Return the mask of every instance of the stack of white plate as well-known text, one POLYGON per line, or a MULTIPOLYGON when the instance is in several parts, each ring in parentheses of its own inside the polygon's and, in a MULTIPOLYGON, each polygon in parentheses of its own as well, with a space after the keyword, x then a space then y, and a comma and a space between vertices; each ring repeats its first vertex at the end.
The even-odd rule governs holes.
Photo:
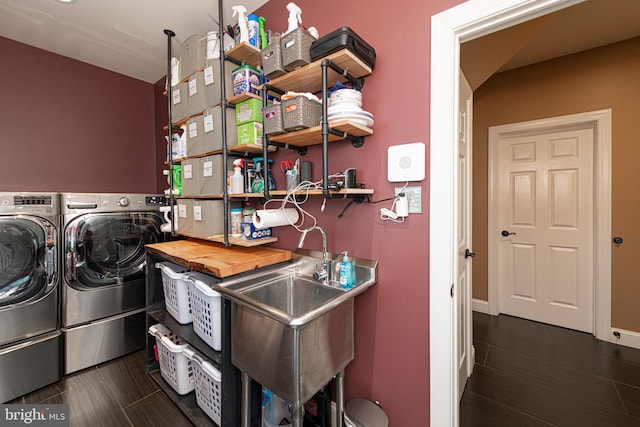
POLYGON ((362 97, 361 92, 351 89, 341 89, 332 93, 328 100, 327 117, 328 121, 348 120, 356 124, 368 127, 372 127, 374 122, 372 114, 361 109, 362 101, 362 97))

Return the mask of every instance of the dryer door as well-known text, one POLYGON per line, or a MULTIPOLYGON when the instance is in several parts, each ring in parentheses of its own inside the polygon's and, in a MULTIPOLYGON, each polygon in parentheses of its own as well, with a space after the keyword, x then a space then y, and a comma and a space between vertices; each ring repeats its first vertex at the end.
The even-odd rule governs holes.
POLYGON ((146 261, 145 244, 160 242, 162 235, 160 227, 163 221, 159 213, 153 212, 135 213, 89 214, 78 216, 68 224, 65 230, 65 251, 66 267, 65 272, 68 283, 77 288, 94 288, 120 285, 135 281, 143 280, 146 261))
POLYGON ((55 226, 48 221, 40 218, 23 215, 15 216, 0 217, 0 310, 6 307, 21 303, 30 302, 46 295, 55 287, 56 279, 56 244, 57 240, 55 226))

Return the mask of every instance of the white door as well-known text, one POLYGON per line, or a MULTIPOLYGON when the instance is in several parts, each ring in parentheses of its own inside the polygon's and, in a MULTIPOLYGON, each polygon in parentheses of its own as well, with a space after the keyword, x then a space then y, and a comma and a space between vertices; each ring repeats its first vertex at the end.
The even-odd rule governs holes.
POLYGON ((538 321, 588 332, 593 332, 594 228, 594 130, 591 126, 580 128, 573 127, 524 135, 503 136, 499 139, 497 181, 499 188, 498 215, 499 235, 489 237, 498 239, 498 282, 500 312, 538 321))
POLYGON ((472 90, 461 72, 460 85, 460 103, 458 149, 458 170, 459 174, 458 209, 458 276, 457 292, 458 316, 458 346, 457 359, 459 372, 458 383, 458 400, 462 397, 467 379, 471 374, 474 362, 472 347, 472 341, 471 268, 473 256, 471 244, 471 213, 472 205, 471 201, 472 141, 472 90))

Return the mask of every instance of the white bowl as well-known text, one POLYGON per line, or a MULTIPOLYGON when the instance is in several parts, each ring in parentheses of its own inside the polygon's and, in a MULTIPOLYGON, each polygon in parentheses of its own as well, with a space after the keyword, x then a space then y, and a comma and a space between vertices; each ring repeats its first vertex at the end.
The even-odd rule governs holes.
POLYGON ((348 120, 356 124, 359 124, 368 127, 372 127, 374 123, 373 116, 371 113, 364 111, 337 111, 339 112, 327 113, 327 120, 330 124, 333 121, 348 120))

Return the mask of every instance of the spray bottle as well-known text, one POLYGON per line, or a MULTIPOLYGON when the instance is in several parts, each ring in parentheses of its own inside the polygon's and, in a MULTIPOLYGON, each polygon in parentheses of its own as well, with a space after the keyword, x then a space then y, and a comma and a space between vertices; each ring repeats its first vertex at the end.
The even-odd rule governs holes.
POLYGON ((241 5, 237 5, 232 7, 233 12, 232 17, 238 16, 238 25, 240 36, 238 43, 247 42, 249 41, 248 28, 248 24, 246 16, 247 11, 245 7, 241 5))
POLYGON ((231 189, 230 193, 235 194, 241 194, 244 190, 244 177, 242 173, 243 159, 237 159, 233 161, 234 167, 234 173, 231 178, 231 189))
POLYGON ((285 7, 289 11, 288 24, 288 28, 285 34, 286 34, 298 28, 298 24, 302 23, 301 14, 302 16, 302 10, 295 3, 291 2, 285 7))

